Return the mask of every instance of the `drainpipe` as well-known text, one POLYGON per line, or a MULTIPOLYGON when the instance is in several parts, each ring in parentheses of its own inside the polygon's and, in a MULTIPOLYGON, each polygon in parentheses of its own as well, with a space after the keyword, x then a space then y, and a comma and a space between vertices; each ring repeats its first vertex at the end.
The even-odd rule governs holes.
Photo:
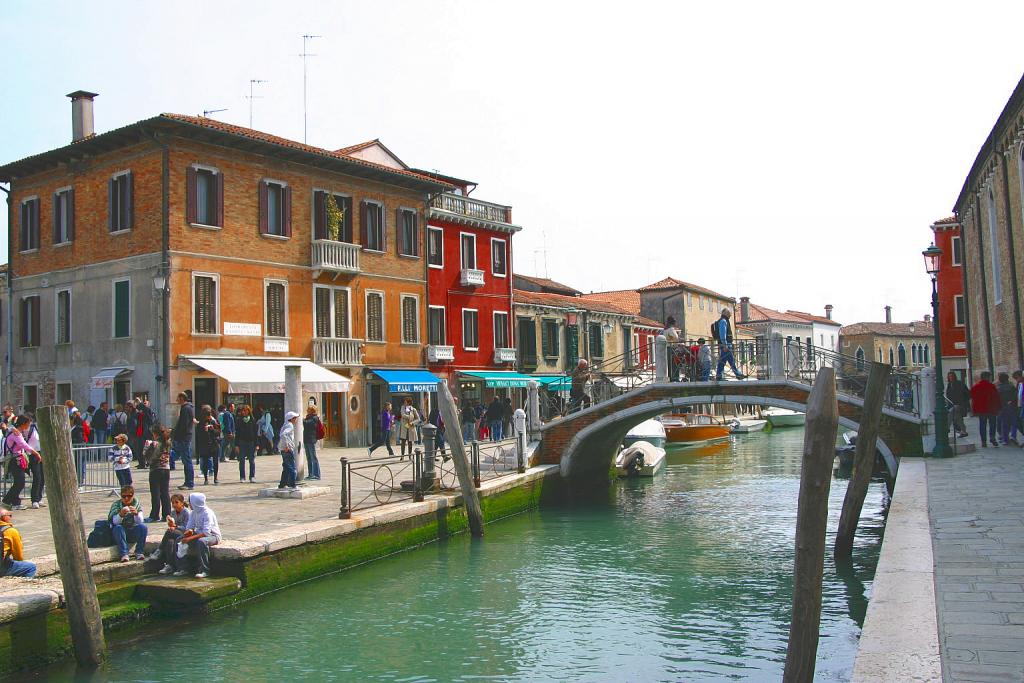
POLYGON ((169 386, 170 351, 170 325, 169 312, 170 278, 171 271, 169 257, 170 246, 169 225, 169 146, 163 141, 158 133, 152 133, 140 127, 141 132, 154 141, 162 149, 161 178, 161 253, 160 273, 165 279, 165 285, 161 293, 161 361, 157 378, 159 390, 156 397, 156 414, 162 423, 165 417, 163 413, 170 401, 169 386))
POLYGON ((6 314, 7 320, 7 347, 6 360, 7 380, 3 388, 4 402, 13 404, 13 315, 14 298, 13 279, 13 261, 10 256, 13 252, 13 208, 10 187, 6 188, 0 186, 0 190, 5 192, 8 211, 8 251, 7 292, 8 305, 6 314))

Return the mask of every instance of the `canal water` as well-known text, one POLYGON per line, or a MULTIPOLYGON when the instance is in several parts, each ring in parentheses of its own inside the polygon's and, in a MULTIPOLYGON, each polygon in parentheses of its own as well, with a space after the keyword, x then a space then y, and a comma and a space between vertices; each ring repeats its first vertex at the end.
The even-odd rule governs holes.
MULTIPOLYGON (((668 470, 655 479, 619 482, 601 499, 550 506, 487 526, 483 542, 460 536, 282 591, 235 609, 112 637, 110 661, 87 681, 235 681, 286 680, 347 681, 778 681, 783 670, 790 609, 793 542, 803 430, 791 429, 736 437, 728 444, 670 452, 668 470)), ((872 482, 852 566, 836 568, 829 553, 826 563, 822 621, 816 681, 849 680, 881 541, 883 483, 872 482)), ((847 481, 834 478, 830 506, 830 547, 847 481)), ((41 671, 38 680, 71 676, 71 667, 41 671)))

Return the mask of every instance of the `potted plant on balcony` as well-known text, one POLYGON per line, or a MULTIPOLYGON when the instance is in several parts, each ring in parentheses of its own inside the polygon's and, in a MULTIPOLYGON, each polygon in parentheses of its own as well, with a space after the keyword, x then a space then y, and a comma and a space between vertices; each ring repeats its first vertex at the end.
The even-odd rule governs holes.
POLYGON ((328 194, 325 203, 325 208, 327 235, 330 240, 339 241, 340 229, 344 219, 344 211, 340 209, 333 195, 328 194))

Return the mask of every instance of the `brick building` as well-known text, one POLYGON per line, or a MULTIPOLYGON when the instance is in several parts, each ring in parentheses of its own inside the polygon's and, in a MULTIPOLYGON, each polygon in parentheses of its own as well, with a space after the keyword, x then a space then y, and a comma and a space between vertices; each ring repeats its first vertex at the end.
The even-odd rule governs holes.
POLYGON ((1021 288, 1024 281, 1024 125, 1024 78, 1022 78, 1008 100, 970 168, 954 207, 955 220, 959 222, 963 263, 963 293, 966 304, 964 320, 969 366, 975 377, 979 371, 1009 372, 1024 367, 1024 332, 1021 288))
POLYGON ((50 403, 65 391, 78 402, 121 401, 133 395, 150 395, 165 420, 173 414, 173 396, 191 389, 197 403, 260 402, 280 413, 283 360, 302 364, 306 397, 321 404, 329 436, 357 445, 371 437, 369 415, 384 398, 388 384, 375 370, 425 370, 423 326, 427 287, 422 231, 431 195, 453 189, 450 184, 407 169, 372 149, 373 161, 357 156, 369 148, 330 151, 206 118, 164 114, 98 135, 92 133, 92 93, 72 93, 75 137, 72 144, 1 166, 0 179, 11 183, 10 270, 16 332, 6 398, 18 404, 50 403), (341 211, 341 220, 328 220, 328 194, 341 211))
POLYGON ((945 371, 954 371, 962 378, 968 374, 966 332, 966 306, 963 293, 963 253, 959 222, 953 216, 934 222, 931 226, 935 245, 942 250, 937 283, 939 302, 939 324, 941 336, 943 367, 945 371))

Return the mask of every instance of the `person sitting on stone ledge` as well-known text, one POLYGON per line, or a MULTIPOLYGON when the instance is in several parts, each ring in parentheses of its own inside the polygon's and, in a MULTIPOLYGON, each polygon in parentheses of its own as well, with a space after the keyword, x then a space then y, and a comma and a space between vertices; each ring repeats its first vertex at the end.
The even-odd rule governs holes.
POLYGON ((210 546, 215 545, 222 539, 216 515, 213 510, 206 506, 206 496, 201 493, 192 493, 189 497, 189 502, 192 509, 188 527, 184 536, 179 539, 179 552, 175 555, 176 559, 174 576, 183 576, 187 574, 188 554, 197 557, 197 571, 194 578, 207 578, 209 571, 210 546))
POLYGON ((0 562, 0 575, 5 576, 33 578, 37 570, 36 564, 24 560, 24 554, 22 540, 19 532, 12 524, 12 509, 4 504, 0 509, 0 536, 2 536, 2 562, 0 562))
POLYGON ((135 497, 134 487, 130 485, 121 486, 119 499, 112 504, 108 513, 108 520, 111 524, 114 538, 121 555, 120 562, 127 562, 132 559, 129 553, 129 542, 135 541, 135 560, 145 560, 144 549, 148 530, 143 521, 140 505, 135 497))
POLYGON ((170 497, 172 512, 166 517, 167 528, 159 546, 149 557, 150 560, 164 560, 164 565, 159 574, 171 574, 174 570, 174 565, 178 548, 178 540, 184 535, 189 527, 191 513, 182 494, 176 493, 170 497))

